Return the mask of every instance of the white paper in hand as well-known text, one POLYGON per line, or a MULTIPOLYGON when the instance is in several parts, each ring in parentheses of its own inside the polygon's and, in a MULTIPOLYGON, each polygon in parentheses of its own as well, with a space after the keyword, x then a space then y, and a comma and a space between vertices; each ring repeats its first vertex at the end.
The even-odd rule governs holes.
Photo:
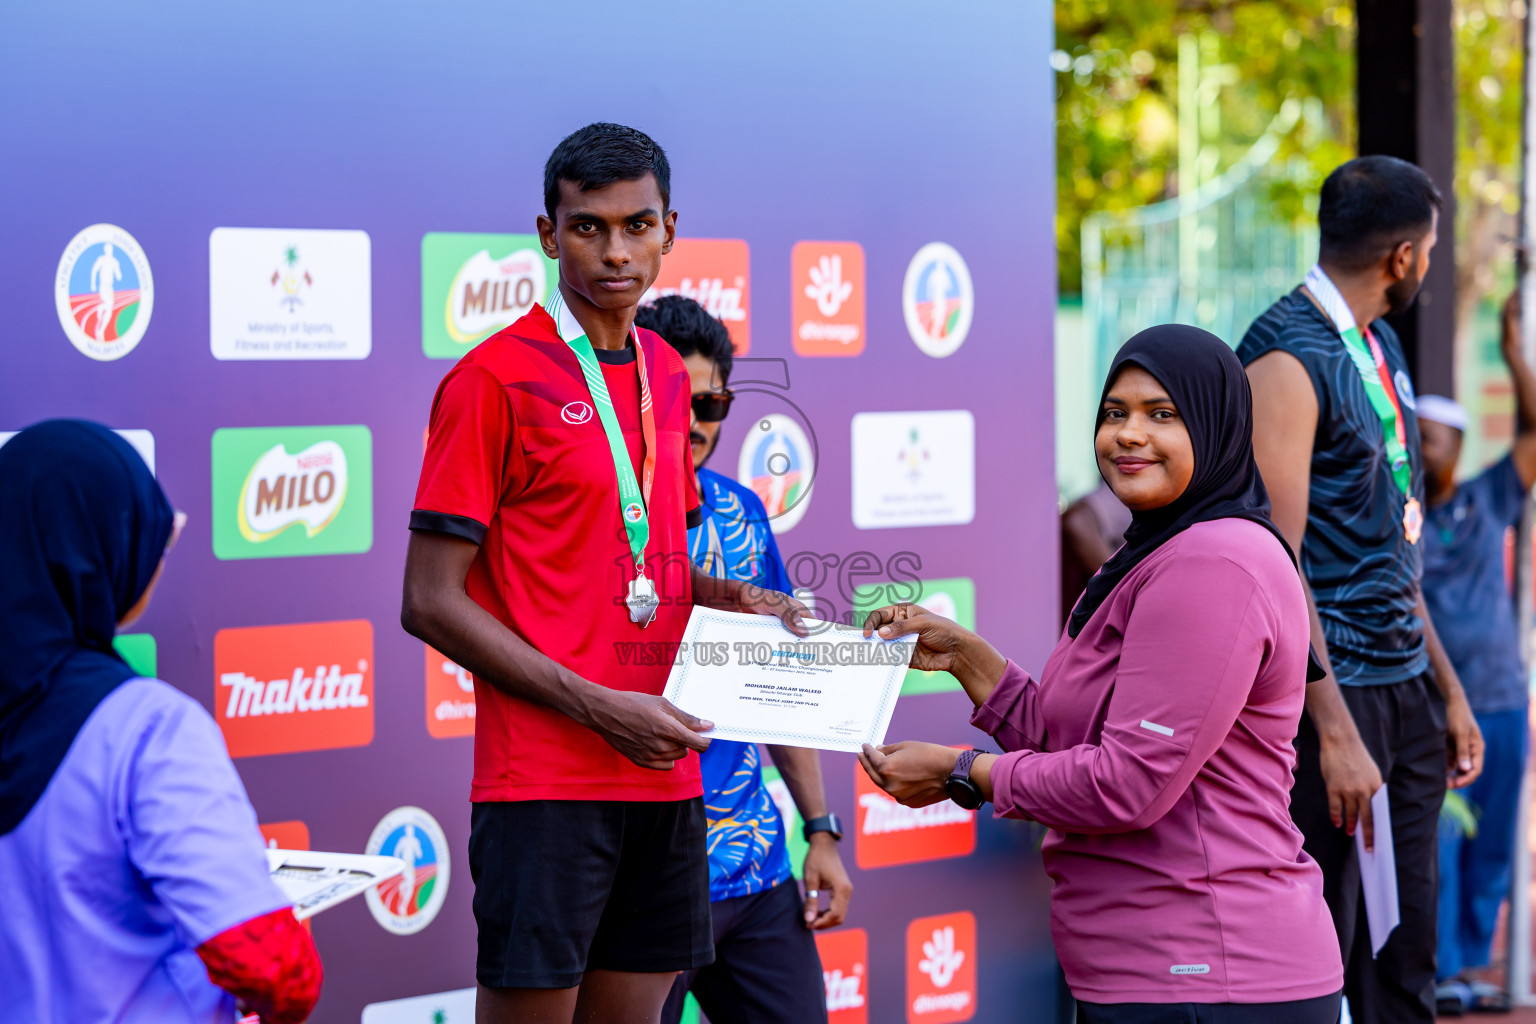
POLYGON ((1370 802, 1374 825, 1373 852, 1366 851, 1364 840, 1364 829, 1357 826, 1355 837, 1373 958, 1378 954, 1400 921, 1400 909, 1388 791, 1385 783, 1373 795, 1370 802))

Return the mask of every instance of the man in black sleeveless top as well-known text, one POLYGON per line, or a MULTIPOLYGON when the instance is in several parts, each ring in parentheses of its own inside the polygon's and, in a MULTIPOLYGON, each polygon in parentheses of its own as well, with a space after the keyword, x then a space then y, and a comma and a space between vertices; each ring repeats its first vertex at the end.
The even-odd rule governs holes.
POLYGON ((1356 1023, 1434 1021, 1438 814, 1446 786, 1467 786, 1481 770, 1482 740, 1461 688, 1429 620, 1420 586, 1423 483, 1413 389, 1399 340, 1381 317, 1411 306, 1436 243, 1440 195, 1423 170, 1398 159, 1374 155, 1349 161, 1330 174, 1320 194, 1320 259, 1301 286, 1274 304, 1251 326, 1238 349, 1253 387, 1255 453, 1271 497, 1275 522, 1300 556, 1312 610, 1312 643, 1330 675, 1308 687, 1291 811, 1309 852, 1321 865, 1346 967, 1346 994, 1356 1023), (1369 798, 1387 783, 1402 921, 1373 960, 1353 835, 1357 821, 1369 848, 1374 840, 1369 798))

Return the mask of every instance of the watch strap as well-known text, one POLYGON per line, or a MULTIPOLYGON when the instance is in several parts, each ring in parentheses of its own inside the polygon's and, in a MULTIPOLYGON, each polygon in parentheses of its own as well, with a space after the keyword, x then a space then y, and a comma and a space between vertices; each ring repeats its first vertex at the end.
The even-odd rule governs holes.
POLYGON ((835 840, 841 841, 843 834, 842 824, 839 817, 834 813, 829 813, 806 821, 803 827, 803 835, 807 842, 814 833, 823 832, 831 834, 835 840))
POLYGON ((971 765, 981 751, 973 748, 960 752, 950 777, 969 781, 971 765))

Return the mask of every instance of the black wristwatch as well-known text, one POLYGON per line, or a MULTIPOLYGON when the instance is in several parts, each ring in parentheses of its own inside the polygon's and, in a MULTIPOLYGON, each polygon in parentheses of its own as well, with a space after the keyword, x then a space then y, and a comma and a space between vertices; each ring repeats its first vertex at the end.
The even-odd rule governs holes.
POLYGON ((984 800, 981 790, 970 777, 971 766, 975 759, 982 751, 969 749, 960 753, 954 768, 945 783, 945 789, 950 799, 961 808, 973 810, 981 806, 984 800))
POLYGON ((841 841, 843 834, 842 824, 838 816, 833 812, 805 821, 803 828, 803 836, 808 842, 813 834, 821 832, 829 833, 837 841, 841 841))

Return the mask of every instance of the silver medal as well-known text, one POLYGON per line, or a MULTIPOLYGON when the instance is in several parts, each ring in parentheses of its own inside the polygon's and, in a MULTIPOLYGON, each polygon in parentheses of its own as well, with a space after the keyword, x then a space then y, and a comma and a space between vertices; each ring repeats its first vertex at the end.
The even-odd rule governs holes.
POLYGON ((653 583, 644 575, 638 575, 629 585, 625 603, 629 610, 632 622, 639 624, 643 627, 648 626, 654 619, 660 602, 653 583))

